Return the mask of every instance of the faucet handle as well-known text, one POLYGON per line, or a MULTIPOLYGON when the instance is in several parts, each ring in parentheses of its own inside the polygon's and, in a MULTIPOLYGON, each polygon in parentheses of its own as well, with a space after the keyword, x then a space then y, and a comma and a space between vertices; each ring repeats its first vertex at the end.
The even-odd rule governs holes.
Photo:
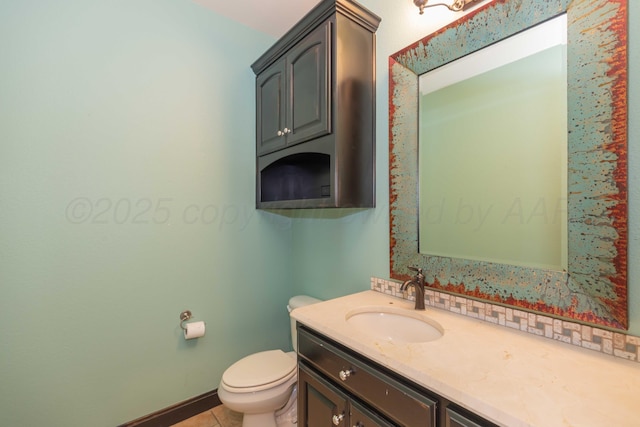
POLYGON ((419 267, 408 266, 407 268, 410 270, 417 272, 417 275, 423 275, 423 269, 419 267))

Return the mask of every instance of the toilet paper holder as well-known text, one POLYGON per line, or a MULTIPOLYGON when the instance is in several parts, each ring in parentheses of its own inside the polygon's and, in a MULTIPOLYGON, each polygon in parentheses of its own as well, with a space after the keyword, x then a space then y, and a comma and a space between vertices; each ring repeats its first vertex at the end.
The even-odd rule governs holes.
POLYGON ((180 328, 186 331, 186 327, 184 326, 184 322, 191 319, 192 318, 192 314, 190 310, 186 310, 181 313, 180 314, 180 328))

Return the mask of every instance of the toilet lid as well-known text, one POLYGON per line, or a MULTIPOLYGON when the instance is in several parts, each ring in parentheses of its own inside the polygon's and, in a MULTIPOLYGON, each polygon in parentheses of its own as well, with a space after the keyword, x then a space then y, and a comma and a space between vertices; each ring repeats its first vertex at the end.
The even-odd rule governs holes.
POLYGON ((270 350, 249 355, 238 361, 228 368, 224 373, 221 380, 227 385, 234 388, 252 388, 273 383, 287 379, 296 368, 296 359, 285 353, 281 350, 270 350))

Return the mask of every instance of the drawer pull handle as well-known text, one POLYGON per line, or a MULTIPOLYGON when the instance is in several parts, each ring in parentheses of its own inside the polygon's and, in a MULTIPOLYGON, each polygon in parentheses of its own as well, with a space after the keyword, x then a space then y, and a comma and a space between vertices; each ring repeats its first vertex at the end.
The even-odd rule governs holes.
POLYGON ((338 425, 341 423, 344 418, 344 413, 341 414, 332 416, 332 420, 333 424, 337 426, 338 425))
POLYGON ((339 373, 339 378, 343 381, 345 381, 354 373, 353 370, 349 369, 345 370, 341 370, 339 373))

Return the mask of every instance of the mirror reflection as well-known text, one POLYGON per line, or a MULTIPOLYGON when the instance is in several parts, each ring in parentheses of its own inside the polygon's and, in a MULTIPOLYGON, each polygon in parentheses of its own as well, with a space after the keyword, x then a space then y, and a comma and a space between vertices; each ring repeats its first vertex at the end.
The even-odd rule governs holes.
POLYGON ((567 270, 567 36, 566 13, 553 19, 424 74, 419 79, 419 251, 424 254, 557 270, 567 270))

